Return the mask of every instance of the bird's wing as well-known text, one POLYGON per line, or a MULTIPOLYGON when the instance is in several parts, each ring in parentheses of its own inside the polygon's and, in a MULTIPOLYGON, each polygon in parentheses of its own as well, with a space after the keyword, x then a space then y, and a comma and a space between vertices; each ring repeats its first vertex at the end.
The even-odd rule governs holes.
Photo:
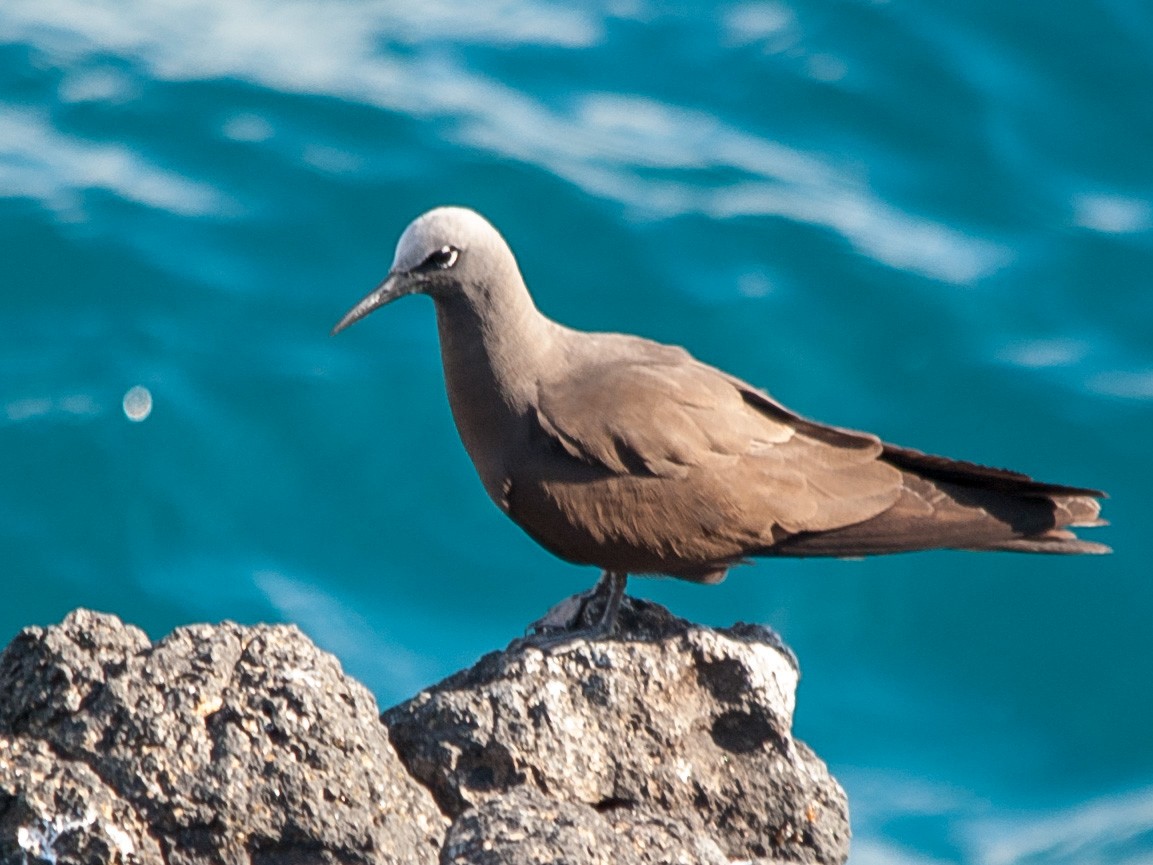
POLYGON ((883 446, 876 437, 824 426, 799 418, 760 392, 708 366, 689 359, 680 361, 614 360, 582 367, 578 373, 539 388, 537 414, 540 428, 571 456, 619 475, 648 476, 706 487, 724 499, 725 511, 747 514, 749 520, 790 533, 823 530, 854 524, 878 514, 898 499, 901 483, 900 471, 879 461, 883 446))
MULTIPOLYGON (((1023 473, 930 454, 882 441, 883 459, 894 466, 926 478, 1022 494, 1105 497, 1105 493, 1094 489, 1039 482, 1023 473)), ((747 400, 769 416, 793 425, 803 432, 829 442, 848 447, 875 448, 880 439, 871 434, 818 423, 798 415, 775 400, 765 392, 752 387, 733 377, 728 377, 731 383, 740 390, 747 400)))
POLYGON ((538 418, 542 428, 575 458, 595 462, 616 473, 684 477, 691 467, 706 465, 720 466, 758 448, 786 442, 795 434, 789 425, 760 419, 746 411, 739 394, 703 367, 695 365, 617 361, 590 366, 560 382, 539 389, 538 418))

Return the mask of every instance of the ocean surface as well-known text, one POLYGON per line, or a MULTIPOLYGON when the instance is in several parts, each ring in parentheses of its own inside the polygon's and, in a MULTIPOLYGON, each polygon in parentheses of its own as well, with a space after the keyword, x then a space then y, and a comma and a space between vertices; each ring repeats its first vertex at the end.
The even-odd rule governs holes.
POLYGON ((1149 0, 906 2, 549 3, 533 0, 472 4, 277 0, 1 0, 0 5, 0 645, 27 624, 52 624, 77 605, 113 612, 156 636, 201 620, 294 621, 390 705, 515 637, 549 606, 597 577, 543 552, 488 502, 455 433, 445 400, 431 303, 409 298, 332 339, 329 328, 387 272, 397 236, 411 218, 435 204, 467 204, 487 214, 511 242, 542 310, 567 324, 670 340, 768 390, 797 411, 916 448, 1019 469, 1042 479, 1107 489, 1110 527, 1089 534, 1117 549, 1109 558, 940 552, 857 561, 762 561, 711 587, 635 578, 630 590, 707 624, 751 619, 779 629, 803 665, 795 731, 826 759, 851 796, 855 865, 1130 865, 1153 862, 1153 13, 1149 0))

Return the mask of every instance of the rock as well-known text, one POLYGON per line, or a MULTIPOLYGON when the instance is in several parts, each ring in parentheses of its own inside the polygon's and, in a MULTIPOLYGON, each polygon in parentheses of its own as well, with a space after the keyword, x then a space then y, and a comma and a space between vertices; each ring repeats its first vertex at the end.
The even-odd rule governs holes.
POLYGON ((546 651, 516 644, 504 653, 495 653, 384 714, 393 742, 411 773, 430 788, 444 812, 455 819, 525 784, 557 801, 579 803, 617 815, 630 809, 660 814, 691 827, 697 821, 728 858, 839 864, 847 858, 849 834, 846 797, 823 763, 790 733, 798 674, 794 659, 771 630, 747 625, 716 631, 678 619, 656 605, 628 599, 619 614, 623 638, 590 642, 579 638, 546 651))
POLYGON ((441 865, 548 865, 558 862, 558 854, 566 865, 683 865, 728 865, 729 860, 695 821, 683 822, 641 808, 609 809, 602 814, 589 805, 553 800, 531 785, 523 785, 464 812, 451 826, 441 854, 441 865))
POLYGON ((848 827, 844 794, 819 760, 790 733, 797 673, 795 660, 772 632, 752 625, 714 631, 675 618, 658 606, 625 599, 619 638, 590 642, 578 637, 543 650, 520 641, 379 716, 372 696, 292 626, 200 625, 178 629, 157 643, 113 617, 78 609, 57 626, 25 629, 0 656, 0 863, 262 863, 450 863, 454 865, 725 863, 736 860, 836 863, 847 857, 848 827))
POLYGON ((84 850, 101 843, 104 854, 67 861, 128 862, 133 849, 137 861, 184 863, 434 863, 447 825, 425 790, 403 770, 379 721, 376 702, 363 686, 344 676, 334 657, 320 651, 294 627, 221 625, 180 628, 154 646, 138 631, 111 617, 80 610, 50 629, 28 628, 0 656, 0 781, 0 859, 11 862, 20 850, 48 862, 69 849, 84 850), (42 766, 45 752, 57 761, 54 775, 42 766), (56 845, 35 841, 56 832, 56 845))
POLYGON ((162 852, 144 819, 85 763, 61 759, 45 741, 24 737, 11 737, 0 734, 0 862, 43 861, 85 862, 162 862, 162 852))

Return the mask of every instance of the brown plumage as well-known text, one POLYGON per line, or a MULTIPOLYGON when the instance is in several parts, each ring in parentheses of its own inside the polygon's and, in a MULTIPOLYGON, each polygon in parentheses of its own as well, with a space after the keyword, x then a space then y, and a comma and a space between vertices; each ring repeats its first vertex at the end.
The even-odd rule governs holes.
POLYGON ((602 626, 610 629, 626 574, 664 574, 701 582, 719 582, 731 565, 756 556, 860 556, 938 548, 1056 553, 1104 553, 1108 547, 1077 538, 1071 528, 1100 525, 1098 491, 1037 482, 1023 474, 932 456, 881 442, 873 435, 819 424, 794 414, 767 394, 694 358, 682 349, 627 335, 579 332, 554 323, 535 309, 508 245, 482 217, 462 208, 438 208, 413 221, 402 237, 388 279, 343 318, 334 333, 402 294, 426 293, 435 301, 449 399, 461 437, 491 498, 540 544, 565 560, 604 568, 612 593, 602 626))

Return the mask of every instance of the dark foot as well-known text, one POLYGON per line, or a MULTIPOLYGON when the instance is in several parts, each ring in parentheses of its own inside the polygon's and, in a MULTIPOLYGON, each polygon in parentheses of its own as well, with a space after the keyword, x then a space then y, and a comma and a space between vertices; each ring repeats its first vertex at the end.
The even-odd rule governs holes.
POLYGON ((612 635, 627 581, 627 575, 606 571, 595 586, 588 591, 566 598, 554 606, 540 619, 530 624, 522 643, 539 648, 550 648, 558 644, 575 639, 597 639, 612 635), (592 619, 599 606, 601 610, 599 617, 592 619))
POLYGON ((597 588, 595 587, 578 594, 567 597, 549 609, 543 617, 530 623, 525 632, 526 638, 560 632, 565 632, 578 629, 588 606, 596 597, 597 588))

